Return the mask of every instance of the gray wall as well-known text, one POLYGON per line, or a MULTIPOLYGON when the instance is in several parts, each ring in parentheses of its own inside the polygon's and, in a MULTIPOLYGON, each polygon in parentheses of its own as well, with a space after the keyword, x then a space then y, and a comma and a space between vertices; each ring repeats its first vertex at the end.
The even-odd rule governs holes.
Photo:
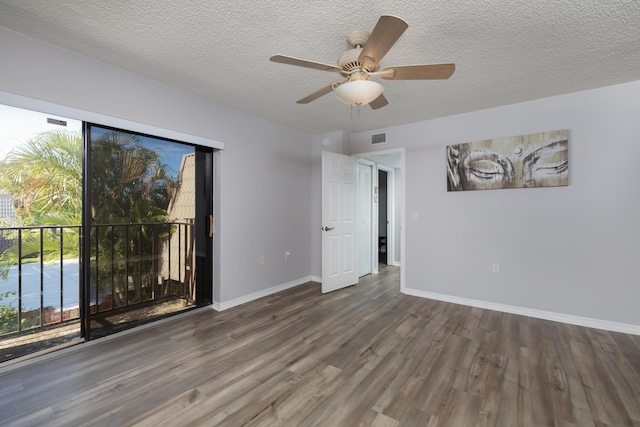
POLYGON ((216 302, 225 302, 309 276, 312 244, 309 232, 311 228, 311 137, 225 107, 190 93, 184 92, 30 38, 0 27, 0 55, 3 59, 0 76, 0 100, 9 98, 14 94, 50 103, 46 106, 59 111, 45 111, 54 114, 63 114, 71 107, 78 112, 76 119, 85 119, 98 113, 107 121, 111 118, 119 118, 224 142, 225 149, 220 156, 219 163, 221 207, 218 213, 220 221, 219 281, 215 296, 216 302), (267 257, 264 265, 259 264, 260 255, 267 257), (285 251, 291 251, 292 258, 285 260, 285 251))
MULTIPOLYGON (((386 129, 389 142, 383 149, 406 147, 406 207, 405 218, 406 234, 405 273, 407 290, 424 295, 441 295, 640 326, 640 282, 638 264, 640 257, 640 201, 637 174, 640 155, 640 85, 640 81, 632 83, 386 129), (569 128, 569 187, 498 190, 447 193, 446 188, 445 145, 546 131, 569 128), (500 274, 492 273, 492 263, 500 263, 500 274), (418 220, 412 220, 413 212, 418 212, 418 220)), ((352 153, 370 152, 369 135, 378 131, 351 135, 350 148, 352 153)))

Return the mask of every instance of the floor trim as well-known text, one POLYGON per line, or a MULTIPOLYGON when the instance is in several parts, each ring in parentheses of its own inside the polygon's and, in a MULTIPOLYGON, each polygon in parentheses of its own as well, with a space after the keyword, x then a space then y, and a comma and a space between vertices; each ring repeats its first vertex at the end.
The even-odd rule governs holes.
POLYGON ((316 281, 313 276, 307 276, 302 278, 282 284, 278 285, 256 292, 225 302, 220 302, 214 301, 212 308, 217 311, 223 311, 238 306, 269 295, 312 281, 316 281))
POLYGON ((502 304, 430 292, 413 289, 405 288, 403 292, 408 295, 448 302, 468 306, 514 314, 586 327, 636 335, 640 336, 640 325, 636 325, 609 321, 565 314, 502 304))

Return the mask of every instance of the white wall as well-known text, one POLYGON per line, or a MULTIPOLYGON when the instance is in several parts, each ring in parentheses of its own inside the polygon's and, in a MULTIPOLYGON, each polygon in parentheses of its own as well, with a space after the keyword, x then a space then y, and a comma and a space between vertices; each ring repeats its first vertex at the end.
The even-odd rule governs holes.
POLYGON ((309 279, 312 242, 309 233, 311 226, 311 137, 225 107, 195 95, 184 92, 30 38, 0 27, 0 55, 3 59, 0 69, 0 89, 6 96, 14 94, 50 103, 53 109, 72 107, 80 116, 98 113, 106 118, 114 117, 224 142, 225 148, 219 159, 221 204, 219 214, 221 225, 218 231, 220 242, 220 287, 216 287, 215 301, 223 303, 296 281, 309 279), (285 261, 284 252, 289 250, 293 257, 285 261), (267 257, 264 265, 259 264, 260 255, 267 257))
MULTIPOLYGON (((560 313, 583 321, 594 320, 617 323, 614 328, 640 332, 640 223, 640 193, 637 176, 640 165, 640 81, 626 84, 386 129, 388 140, 385 149, 406 147, 406 235, 405 272, 407 293, 482 304, 487 302, 503 308, 525 308, 535 313, 560 313), (569 128, 569 187, 521 189, 447 193, 446 188, 445 145, 532 133, 569 128), (500 263, 500 274, 492 273, 492 263, 500 263), (415 211, 418 220, 411 220, 415 211)), ((369 136, 377 131, 351 135, 350 149, 353 154, 371 151, 369 136)))

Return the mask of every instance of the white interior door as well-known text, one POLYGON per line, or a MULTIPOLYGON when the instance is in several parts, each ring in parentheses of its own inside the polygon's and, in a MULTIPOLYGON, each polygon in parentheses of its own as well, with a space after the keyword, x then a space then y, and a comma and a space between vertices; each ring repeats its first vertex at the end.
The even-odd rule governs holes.
POLYGON ((322 292, 325 293, 358 283, 357 256, 358 252, 357 229, 357 159, 340 154, 322 151, 322 292))

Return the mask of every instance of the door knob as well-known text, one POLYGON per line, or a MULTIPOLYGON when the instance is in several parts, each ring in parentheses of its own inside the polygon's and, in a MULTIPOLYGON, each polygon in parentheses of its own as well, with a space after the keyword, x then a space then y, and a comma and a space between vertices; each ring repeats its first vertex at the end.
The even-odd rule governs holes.
POLYGON ((322 227, 322 230, 325 231, 330 231, 334 229, 334 227, 329 227, 326 226, 322 227))

